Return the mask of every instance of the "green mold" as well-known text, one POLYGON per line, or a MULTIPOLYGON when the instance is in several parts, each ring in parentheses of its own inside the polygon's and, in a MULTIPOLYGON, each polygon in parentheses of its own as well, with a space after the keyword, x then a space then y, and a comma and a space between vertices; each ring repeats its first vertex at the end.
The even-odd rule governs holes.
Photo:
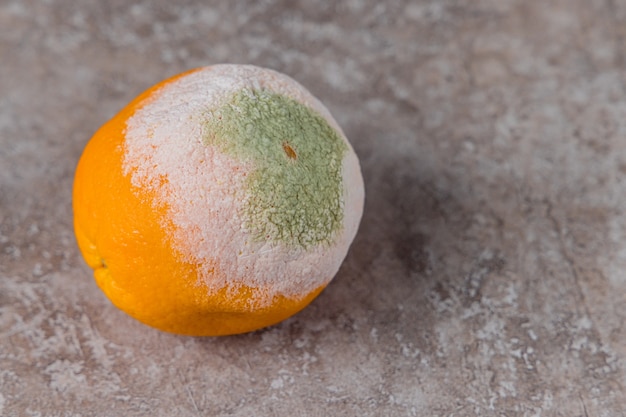
POLYGON ((348 147, 336 130, 331 127, 323 117, 304 105, 288 97, 264 90, 243 89, 235 93, 222 107, 209 111, 206 128, 209 133, 205 138, 206 144, 215 146, 221 151, 238 159, 252 162, 256 168, 246 179, 246 203, 243 214, 246 227, 258 241, 280 242, 288 246, 306 248, 323 243, 331 243, 343 221, 342 161, 348 147))

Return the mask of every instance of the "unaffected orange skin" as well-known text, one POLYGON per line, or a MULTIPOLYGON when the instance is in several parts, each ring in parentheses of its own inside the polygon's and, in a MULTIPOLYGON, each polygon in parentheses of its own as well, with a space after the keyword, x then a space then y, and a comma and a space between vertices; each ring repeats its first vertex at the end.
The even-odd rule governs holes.
MULTIPOLYGON (((149 100, 156 91, 179 77, 189 74, 188 72, 166 80, 143 93, 113 118, 99 129, 87 145, 78 163, 73 190, 74 227, 79 247, 88 265, 93 268, 96 282, 113 304, 141 322, 164 331, 180 334, 200 336, 212 336, 242 333, 268 326, 286 319, 306 306, 323 290, 322 286, 296 300, 276 295, 270 306, 260 309, 251 309, 249 301, 265 289, 248 287, 226 288, 212 294, 201 284, 197 274, 197 265, 184 261, 173 247, 170 235, 174 225, 162 226, 168 207, 154 204, 156 196, 131 184, 130 174, 124 176, 122 167, 126 121, 149 100)), ((217 267, 213 267, 213 273, 218 274, 217 267)))

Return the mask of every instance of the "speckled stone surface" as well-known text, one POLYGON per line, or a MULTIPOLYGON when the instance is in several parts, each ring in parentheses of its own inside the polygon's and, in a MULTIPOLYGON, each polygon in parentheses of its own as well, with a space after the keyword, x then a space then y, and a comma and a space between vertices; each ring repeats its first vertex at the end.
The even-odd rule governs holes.
POLYGON ((571 416, 626 416, 626 2, 615 0, 538 0, 258 1, 252 2, 138 1, 1 0, 0 13, 0 416, 571 416), (182 70, 222 62, 257 64, 285 72, 304 84, 328 106, 360 154, 368 199, 360 232, 339 274, 323 294, 299 315, 267 330, 228 338, 189 338, 162 333, 139 324, 114 308, 97 288, 76 247, 72 229, 71 190, 74 169, 82 148, 95 130, 143 89, 182 70))

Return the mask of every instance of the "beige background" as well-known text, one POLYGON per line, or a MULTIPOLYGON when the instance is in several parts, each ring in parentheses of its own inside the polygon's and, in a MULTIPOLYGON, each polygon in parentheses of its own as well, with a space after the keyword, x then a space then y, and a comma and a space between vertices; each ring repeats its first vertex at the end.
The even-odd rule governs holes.
POLYGON ((258 1, 254 2, 152 1, 0 0, 0 416, 297 416, 626 416, 626 101, 626 2, 619 0, 580 0, 258 1), (141 325, 113 308, 98 290, 76 248, 72 230, 71 189, 74 169, 81 150, 94 131, 138 93, 164 78, 190 68, 221 62, 250 63, 275 68, 301 81, 331 109, 361 158, 367 193, 366 210, 359 234, 337 278, 308 309, 278 326, 242 336, 204 339, 174 336, 141 325))

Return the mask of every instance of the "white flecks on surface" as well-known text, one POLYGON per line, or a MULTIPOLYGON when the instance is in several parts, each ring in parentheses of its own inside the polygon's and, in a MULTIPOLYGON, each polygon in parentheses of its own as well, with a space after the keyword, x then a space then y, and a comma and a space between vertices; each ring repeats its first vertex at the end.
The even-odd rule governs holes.
POLYGON ((45 368, 45 372, 50 378, 50 388, 54 390, 62 392, 74 390, 80 387, 86 383, 86 378, 82 373, 83 365, 79 363, 65 360, 57 360, 45 368))
POLYGON ((625 1, 579 0, 549 2, 518 0, 388 2, 381 8, 375 0, 315 1, 201 2, 91 2, 0 0, 0 84, 0 390, 4 416, 125 416, 186 417, 206 415, 297 415, 301 414, 379 416, 567 416, 616 417, 625 411, 626 307, 626 101, 623 89, 625 1), (360 233, 337 279, 305 311, 273 328, 231 338, 197 339, 162 334, 123 315, 101 296, 71 237, 71 179, 80 151, 95 130, 143 89, 172 74, 217 62, 254 63, 294 75, 330 107, 360 155, 369 195, 360 233), (346 83, 336 89, 325 70, 333 65, 346 83), (417 358, 403 355, 401 343, 421 350, 417 358), (70 374, 47 367, 62 360, 70 374), (479 281, 466 278, 482 268, 488 268, 479 281), (56 376, 64 391, 51 388, 51 373, 56 376), (282 391, 270 387, 278 377, 284 380, 282 391), (494 259, 480 259, 485 248, 491 248, 494 259), (497 76, 487 85, 483 68, 497 76), (358 76, 348 79, 354 64, 358 76))

